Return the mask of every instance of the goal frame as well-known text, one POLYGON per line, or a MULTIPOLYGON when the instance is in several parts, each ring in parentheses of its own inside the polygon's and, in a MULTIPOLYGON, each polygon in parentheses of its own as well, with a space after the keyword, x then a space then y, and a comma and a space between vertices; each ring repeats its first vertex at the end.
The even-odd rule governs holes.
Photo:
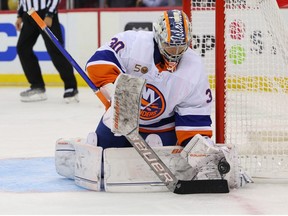
MULTIPOLYGON (((225 50, 225 42, 224 38, 225 30, 224 26, 225 18, 224 12, 225 0, 217 0, 216 2, 215 21, 216 19, 215 34, 216 39, 215 50, 215 73, 214 71, 215 77, 215 99, 218 103, 215 103, 215 139, 216 143, 225 143, 225 117, 224 119, 225 113, 225 54, 224 56, 225 50)), ((190 20, 193 19, 193 15, 191 12, 192 9, 191 0, 182 0, 183 11, 186 13, 190 20)))
MULTIPOLYGON (((225 92, 226 84, 226 80, 225 78, 226 74, 226 70, 225 61, 226 63, 225 54, 226 50, 225 43, 225 0, 215 0, 215 72, 214 70, 215 78, 215 139, 216 143, 225 143, 226 133, 225 129, 226 127, 225 115, 226 105, 226 90, 225 92)), ((186 13, 190 20, 193 19, 192 8, 191 0, 182 0, 182 10, 186 13)), ((279 8, 288 8, 288 0, 277 0, 279 8)))

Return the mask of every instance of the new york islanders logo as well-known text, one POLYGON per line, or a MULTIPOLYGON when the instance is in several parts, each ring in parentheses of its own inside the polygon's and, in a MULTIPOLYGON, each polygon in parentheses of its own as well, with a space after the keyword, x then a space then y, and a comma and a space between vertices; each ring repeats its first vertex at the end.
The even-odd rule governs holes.
POLYGON ((143 91, 141 103, 140 118, 143 120, 151 120, 156 118, 162 114, 165 110, 166 104, 164 97, 160 91, 154 86, 150 84, 146 84, 143 91))

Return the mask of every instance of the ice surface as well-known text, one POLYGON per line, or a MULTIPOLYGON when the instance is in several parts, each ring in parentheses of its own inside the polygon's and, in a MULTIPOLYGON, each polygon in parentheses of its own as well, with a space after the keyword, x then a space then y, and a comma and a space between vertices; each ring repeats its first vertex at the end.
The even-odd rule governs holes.
MULTIPOLYGON (((169 192, 155 193, 116 193, 94 192, 83 190, 63 191, 53 192, 56 190, 38 192, 21 192, 19 187, 19 192, 7 192, 2 189, 6 185, 0 185, 0 214, 35 214, 39 215, 50 214, 84 214, 159 214, 163 215, 172 214, 199 214, 203 215, 228 214, 288 214, 288 180, 276 180, 254 179, 256 182, 238 190, 233 190, 228 194, 203 194, 177 195, 169 192)), ((104 111, 103 107, 92 91, 87 88, 79 88, 80 104, 65 104, 62 100, 63 88, 47 88, 48 101, 33 103, 24 103, 19 101, 19 92, 24 89, 16 88, 0 87, 0 160, 10 160, 22 158, 50 158, 54 156, 55 141, 59 138, 84 137, 90 132, 94 130, 104 111)), ((34 178, 36 177, 23 168, 22 176, 34 178)), ((1 172, 0 178, 4 178, 5 173, 1 172)), ((19 178, 19 183, 25 179, 19 178)), ((46 170, 44 165, 42 170, 46 170)))

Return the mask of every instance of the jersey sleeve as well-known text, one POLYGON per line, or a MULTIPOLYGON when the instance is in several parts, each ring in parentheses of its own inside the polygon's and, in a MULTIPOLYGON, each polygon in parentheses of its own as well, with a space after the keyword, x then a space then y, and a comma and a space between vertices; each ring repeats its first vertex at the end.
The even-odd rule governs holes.
POLYGON ((131 42, 128 37, 132 38, 125 32, 115 35, 110 41, 99 48, 95 53, 88 61, 86 65, 86 70, 90 79, 98 88, 103 86, 109 83, 113 83, 116 79, 119 74, 126 72, 127 58, 128 53, 129 55, 129 46, 131 42))
POLYGON ((205 72, 200 77, 199 81, 193 88, 193 89, 180 104, 176 107, 175 112, 175 128, 179 146, 182 145, 185 140, 189 140, 198 133, 204 136, 212 137, 212 130, 211 125, 212 123, 210 115, 211 113, 212 93, 210 89, 208 79, 205 72))

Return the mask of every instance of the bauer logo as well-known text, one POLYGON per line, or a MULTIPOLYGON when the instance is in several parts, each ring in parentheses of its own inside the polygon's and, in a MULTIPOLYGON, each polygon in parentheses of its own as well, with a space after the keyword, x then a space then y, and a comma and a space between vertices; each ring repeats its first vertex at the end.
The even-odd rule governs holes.
POLYGON ((143 120, 151 120, 156 118, 162 114, 165 110, 166 104, 165 99, 161 92, 154 86, 150 84, 147 84, 144 88, 142 97, 141 104, 140 118, 143 120))
MULTIPOLYGON (((0 62, 3 61, 13 61, 15 60, 17 56, 17 52, 16 45, 18 38, 17 32, 15 27, 14 24, 10 23, 0 23, 0 35, 3 34, 5 43, 1 44, 2 48, 1 50, 0 48, 0 62)), ((45 47, 43 49, 46 51, 34 51, 39 61, 50 61, 51 59, 45 47)), ((65 32, 64 27, 65 26, 61 25, 62 35, 63 33, 63 38, 65 38, 65 32)))

